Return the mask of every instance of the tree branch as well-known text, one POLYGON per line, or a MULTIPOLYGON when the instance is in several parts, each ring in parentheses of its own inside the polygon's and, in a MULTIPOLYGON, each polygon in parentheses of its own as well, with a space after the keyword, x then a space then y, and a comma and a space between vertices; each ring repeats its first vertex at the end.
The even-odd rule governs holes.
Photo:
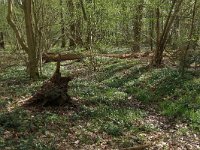
POLYGON ((8 8, 7 21, 8 23, 14 31, 16 35, 16 37, 19 43, 22 48, 23 49, 28 53, 29 50, 25 43, 25 42, 22 37, 16 25, 12 19, 12 12, 13 8, 12 3, 13 5, 13 0, 8 0, 8 8))

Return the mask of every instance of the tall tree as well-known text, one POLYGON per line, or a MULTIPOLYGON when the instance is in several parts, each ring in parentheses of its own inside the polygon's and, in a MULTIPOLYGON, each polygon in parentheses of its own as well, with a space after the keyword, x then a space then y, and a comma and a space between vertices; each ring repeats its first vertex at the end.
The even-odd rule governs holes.
POLYGON ((24 20, 26 31, 26 43, 25 41, 22 36, 22 35, 19 30, 14 21, 12 18, 13 14, 13 0, 8 0, 8 9, 7 20, 9 24, 12 28, 16 35, 18 41, 23 50, 27 53, 28 57, 28 60, 27 69, 31 79, 32 78, 35 79, 39 77, 38 65, 39 61, 38 52, 36 48, 36 43, 34 29, 33 23, 32 8, 32 0, 29 0, 23 1, 22 6, 24 14, 24 20))
POLYGON ((154 11, 151 7, 149 10, 149 18, 148 22, 149 26, 149 44, 152 52, 153 51, 154 43, 154 39, 153 41, 154 35, 154 33, 155 29, 154 31, 155 23, 154 19, 155 15, 154 11))
POLYGON ((75 19, 75 5, 73 0, 67 0, 68 10, 69 15, 70 19, 69 28, 70 32, 69 41, 69 46, 70 48, 74 48, 76 45, 76 39, 75 41, 76 37, 75 32, 76 28, 75 19))
POLYGON ((187 62, 188 52, 190 48, 193 38, 192 39, 195 29, 195 20, 196 14, 197 8, 196 10, 197 6, 197 0, 195 0, 194 3, 192 13, 191 25, 189 34, 188 39, 189 40, 188 43, 181 53, 180 62, 180 64, 179 69, 182 75, 184 75, 185 69, 187 66, 187 62))
POLYGON ((163 53, 165 49, 168 38, 169 33, 176 17, 180 9, 181 5, 183 2, 183 0, 173 0, 171 6, 171 7, 166 20, 164 26, 164 28, 161 34, 160 31, 160 9, 158 6, 157 11, 157 41, 157 45, 152 62, 152 65, 157 67, 161 65, 162 63, 163 57, 163 53))
POLYGON ((61 31, 61 38, 62 36, 61 41, 61 48, 62 48, 66 47, 66 43, 65 28, 64 14, 63 11, 63 0, 60 0, 60 6, 61 10, 60 8, 60 13, 61 21, 60 19, 61 31))
POLYGON ((133 9, 135 9, 135 13, 133 23, 133 30, 134 34, 133 39, 134 37, 134 42, 132 48, 133 51, 140 51, 140 47, 142 27, 143 11, 144 4, 144 0, 138 0, 135 8, 133 9))

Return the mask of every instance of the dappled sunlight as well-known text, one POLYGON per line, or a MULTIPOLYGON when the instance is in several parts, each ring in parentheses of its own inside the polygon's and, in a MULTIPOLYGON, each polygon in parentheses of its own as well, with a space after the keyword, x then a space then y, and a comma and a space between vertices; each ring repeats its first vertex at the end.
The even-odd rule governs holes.
POLYGON ((200 31, 199 25, 200 19, 199 0, 173 0, 169 1, 163 0, 66 0, 0 0, 0 150, 7 150, 97 150, 169 150, 200 150, 200 144, 200 31))

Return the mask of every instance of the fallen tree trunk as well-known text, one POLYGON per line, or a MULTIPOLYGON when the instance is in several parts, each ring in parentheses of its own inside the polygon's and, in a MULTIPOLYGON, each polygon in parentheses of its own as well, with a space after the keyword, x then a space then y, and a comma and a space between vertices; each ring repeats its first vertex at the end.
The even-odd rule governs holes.
POLYGON ((44 82, 44 83, 39 91, 36 92, 25 104, 25 106, 62 106, 68 104, 72 104, 70 96, 67 94, 68 90, 68 84, 72 79, 72 77, 62 77, 60 71, 60 62, 57 62, 57 65, 56 70, 53 76, 48 81, 44 82))
POLYGON ((68 53, 70 54, 65 54, 51 53, 44 53, 42 56, 42 58, 44 63, 53 62, 63 61, 70 60, 80 60, 84 58, 84 56, 80 54, 72 54, 68 53))
POLYGON ((116 58, 123 59, 136 58, 136 59, 141 57, 145 57, 149 55, 150 54, 146 52, 144 53, 137 53, 123 54, 102 54, 99 56, 105 57, 116 58))
POLYGON ((84 58, 95 56, 98 57, 107 57, 111 58, 126 59, 136 58, 147 57, 150 55, 150 52, 145 52, 143 53, 137 53, 121 54, 69 54, 71 53, 66 54, 50 53, 44 53, 42 56, 43 61, 44 63, 53 62, 64 61, 71 60, 75 60, 79 61, 83 59, 84 58))
POLYGON ((132 54, 100 54, 100 56, 105 57, 116 58, 123 59, 136 57, 132 54))

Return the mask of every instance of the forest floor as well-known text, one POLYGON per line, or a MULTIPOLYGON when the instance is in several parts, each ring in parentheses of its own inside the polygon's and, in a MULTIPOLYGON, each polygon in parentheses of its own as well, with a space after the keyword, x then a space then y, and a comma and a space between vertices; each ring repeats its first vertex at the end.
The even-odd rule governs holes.
POLYGON ((23 107, 22 104, 35 92, 40 88, 41 84, 53 74, 55 67, 55 63, 44 65, 43 76, 40 80, 33 82, 28 79, 26 75, 25 68, 19 65, 6 68, 0 74, 0 149, 15 149, 19 150, 36 149, 47 149, 51 150, 56 149, 60 150, 71 149, 131 149, 138 148, 142 149, 169 150, 200 150, 200 76, 199 72, 189 71, 182 78, 176 69, 166 68, 153 69, 148 67, 146 63, 142 62, 138 59, 124 59, 96 57, 91 65, 89 58, 83 62, 67 63, 62 64, 61 72, 65 75, 72 74, 76 74, 74 80, 70 82, 69 94, 72 98, 77 107, 68 106, 51 108, 51 107, 40 108, 36 107, 23 107))

